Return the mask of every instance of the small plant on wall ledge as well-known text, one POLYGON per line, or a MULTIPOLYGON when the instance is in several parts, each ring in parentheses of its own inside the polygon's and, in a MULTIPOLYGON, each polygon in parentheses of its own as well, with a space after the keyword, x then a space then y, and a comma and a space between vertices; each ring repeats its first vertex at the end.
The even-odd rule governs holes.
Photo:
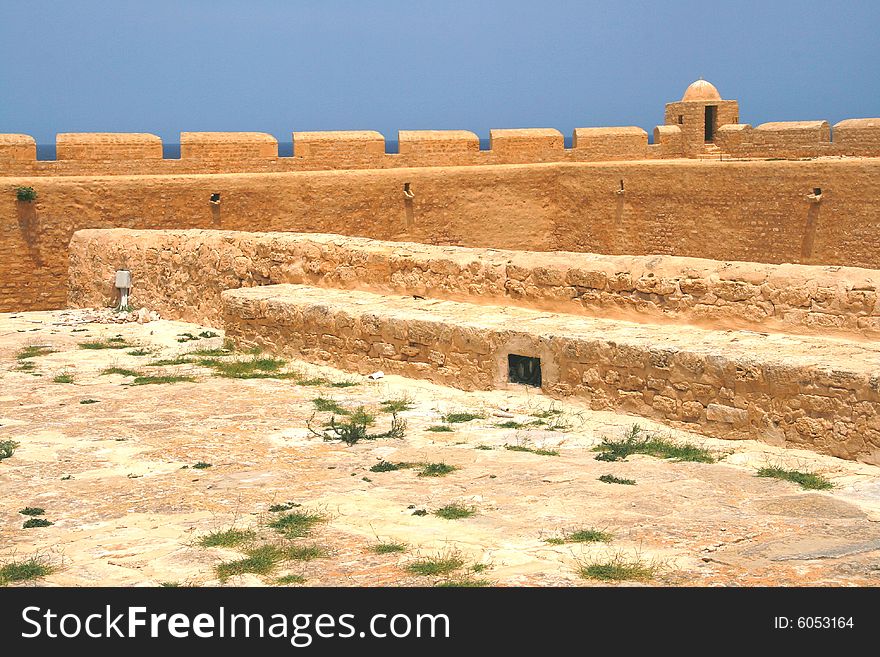
POLYGON ((15 192, 17 200, 21 202, 25 202, 29 203, 35 201, 37 197, 37 193, 33 187, 25 186, 20 186, 15 188, 15 192))

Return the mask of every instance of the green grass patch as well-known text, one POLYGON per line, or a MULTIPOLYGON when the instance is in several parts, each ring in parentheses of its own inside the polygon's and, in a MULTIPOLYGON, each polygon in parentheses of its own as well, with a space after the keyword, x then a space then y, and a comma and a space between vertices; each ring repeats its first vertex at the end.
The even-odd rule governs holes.
POLYGON ((34 518, 30 518, 23 523, 23 529, 34 528, 38 528, 47 527, 53 525, 54 523, 43 518, 36 517, 34 518))
POLYGON ((350 415, 350 411, 339 405, 339 403, 331 399, 323 397, 316 397, 312 402, 317 411, 333 413, 339 415, 350 415))
POLYGON ((290 538, 299 538, 307 536, 316 525, 326 520, 322 514, 305 511, 294 511, 285 514, 268 523, 268 527, 272 528, 290 538))
POLYGON ((414 407, 411 399, 406 397, 402 397, 400 398, 384 400, 380 404, 380 409, 385 412, 390 413, 397 413, 409 410, 414 407))
POLYGON ((125 342, 124 338, 109 338, 111 339, 85 342, 78 344, 78 348, 84 350, 124 349, 134 346, 125 342))
MULTIPOLYGON (((347 380, 346 381, 332 382, 328 385, 335 388, 346 388, 355 386, 359 385, 359 381, 347 380)), ((299 385, 305 385, 304 383, 300 382, 299 385)))
POLYGON ((808 490, 827 490, 833 488, 833 484, 827 479, 821 475, 813 473, 794 470, 788 470, 778 467, 763 467, 757 473, 757 477, 762 477, 779 479, 795 483, 808 490))
POLYGON ((99 403, 99 400, 91 399, 84 399, 79 401, 79 403, 85 405, 99 403))
POLYGON ((45 514, 45 509, 40 507, 32 507, 28 506, 20 510, 18 513, 23 515, 30 516, 39 516, 45 514))
POLYGON ((219 334, 213 331, 208 330, 204 330, 198 334, 199 339, 200 338, 208 339, 212 338, 219 337, 219 334))
POLYGON ((600 452, 595 459, 602 461, 617 461, 624 460, 632 454, 642 454, 664 459, 708 463, 714 463, 717 459, 709 450, 687 443, 677 443, 643 431, 636 423, 627 432, 623 439, 615 440, 606 439, 592 451, 600 452))
POLYGON ((556 450, 539 448, 535 448, 523 445, 513 445, 505 444, 504 448, 509 451, 520 452, 525 452, 545 456, 559 456, 559 452, 556 450))
POLYGON ((391 426, 387 431, 373 434, 368 433, 368 427, 374 423, 375 419, 374 415, 366 411, 364 407, 360 406, 348 415, 344 422, 337 422, 336 417, 332 416, 329 423, 320 431, 313 428, 310 420, 307 424, 307 428, 312 434, 321 438, 325 441, 340 440, 350 446, 362 440, 375 440, 388 438, 399 439, 403 437, 407 426, 405 419, 398 417, 397 414, 392 414, 391 426))
POLYGON ((159 583, 159 587, 166 588, 180 588, 181 586, 180 582, 174 581, 164 581, 159 583))
POLYGON ((426 431, 433 432, 453 432, 454 430, 453 428, 447 425, 434 425, 427 428, 426 431))
POLYGON ((215 348, 213 349, 201 349, 188 352, 188 355, 195 356, 216 358, 218 357, 229 356, 233 354, 233 351, 225 348, 215 348))
POLYGON ((434 515, 449 520, 461 519, 471 517, 476 514, 476 509, 473 507, 456 502, 456 503, 449 504, 434 511, 434 515))
POLYGON ((53 377, 53 382, 58 383, 66 384, 70 384, 74 382, 74 378, 72 374, 67 373, 63 373, 53 377))
POLYGON ((17 447, 19 447, 19 443, 9 439, 0 441, 0 461, 12 457, 17 447))
POLYGON ((433 586, 435 587, 450 588, 480 588, 492 586, 494 584, 490 580, 467 577, 455 578, 439 582, 433 586))
POLYGON ((44 558, 34 556, 22 561, 13 561, 0 566, 0 585, 6 585, 7 583, 29 581, 45 577, 53 572, 53 568, 48 564, 44 558))
POLYGON ((306 578, 300 575, 288 574, 275 579, 275 583, 281 585, 303 584, 306 582, 306 578))
POLYGON ((242 559, 221 563, 214 567, 219 580, 224 581, 230 577, 248 573, 252 574, 265 575, 270 573, 284 557, 283 552, 280 548, 274 545, 264 545, 245 551, 246 557, 242 559))
POLYGON ((469 412, 456 412, 454 413, 450 413, 443 416, 443 421, 448 424, 463 423, 486 417, 482 414, 469 412))
POLYGON ((182 382, 196 382, 195 378, 190 376, 174 375, 161 375, 159 376, 138 376, 134 378, 130 385, 137 386, 141 385, 164 384, 170 384, 182 382))
POLYGON ((433 557, 425 558, 416 560, 406 565, 405 570, 410 574, 422 576, 440 576, 450 574, 464 566, 465 562, 461 555, 457 552, 446 552, 433 557))
POLYGON ((256 533, 251 530, 240 530, 232 528, 225 530, 215 531, 203 536, 199 539, 198 544, 203 547, 233 547, 251 541, 256 537, 256 533))
POLYGON ((513 420, 509 420, 504 422, 496 424, 496 427, 500 428, 511 429, 517 429, 522 428, 527 425, 513 420))
POLYGON ((473 449, 484 451, 491 451, 495 449, 495 447, 489 445, 485 445, 481 444, 482 445, 478 445, 473 449))
POLYGON ((57 352, 54 348, 43 345, 32 345, 23 348, 16 354, 16 359, 20 361, 46 355, 57 352))
POLYGON ((586 579, 594 579, 604 581, 648 581, 656 575, 656 565, 648 564, 637 557, 628 557, 619 553, 608 561, 596 561, 580 564, 578 572, 580 576, 586 579))
POLYGON ((212 464, 206 462, 200 461, 191 466, 195 469, 207 469, 212 467, 212 464))
POLYGON ((278 371, 286 364, 285 360, 255 355, 249 360, 222 361, 215 359, 203 359, 196 362, 200 365, 215 369, 215 375, 226 378, 243 379, 276 378, 282 379, 287 378, 297 378, 297 373, 284 373, 278 371))
POLYGON ((597 478, 598 480, 604 483, 614 484, 629 485, 636 485, 636 481, 631 479, 619 478, 613 475, 609 474, 605 474, 597 478))
POLYGON ((142 376, 140 372, 134 370, 118 367, 105 368, 101 373, 103 375, 109 375, 116 374, 121 375, 127 377, 138 377, 142 376))
POLYGON ((438 477, 446 475, 457 470, 456 466, 451 465, 441 462, 437 463, 425 463, 417 475, 420 477, 438 477))
POLYGON ((380 555, 406 552, 408 547, 406 543, 394 541, 388 541, 384 542, 380 542, 370 547, 369 550, 374 554, 380 555))
POLYGON ((174 366, 185 364, 192 364, 192 361, 186 353, 172 358, 158 359, 145 364, 149 367, 174 366))
POLYGON ((369 468, 371 472, 386 472, 413 468, 418 466, 418 463, 408 462, 389 462, 383 460, 369 468))
POLYGON ((552 545, 561 545, 571 543, 584 543, 609 542, 614 538, 611 533, 591 528, 587 528, 572 532, 560 537, 545 539, 545 542, 552 545))
POLYGON ((137 348, 127 352, 125 352, 129 355, 138 357, 143 356, 149 355, 152 353, 150 350, 143 348, 137 348))
POLYGON ((273 513, 286 511, 295 508, 302 506, 297 503, 288 502, 286 503, 275 504, 269 507, 268 511, 273 513))
POLYGON ((284 549, 284 554, 287 559, 297 561, 310 561, 316 559, 329 557, 330 553, 328 549, 322 546, 314 544, 310 545, 293 545, 284 549))

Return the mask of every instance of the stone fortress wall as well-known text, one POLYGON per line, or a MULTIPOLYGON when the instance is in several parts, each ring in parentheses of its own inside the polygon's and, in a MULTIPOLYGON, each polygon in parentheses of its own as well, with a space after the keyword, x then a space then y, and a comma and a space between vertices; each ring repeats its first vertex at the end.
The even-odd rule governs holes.
POLYGON ((829 130, 826 122, 772 123, 752 128, 739 122, 738 102, 722 99, 713 86, 700 80, 689 87, 681 101, 667 104, 665 123, 656 129, 652 145, 641 127, 579 128, 573 132, 573 148, 565 149, 561 133, 551 129, 492 130, 490 150, 480 150, 478 136, 468 131, 400 131, 398 154, 386 154, 383 135, 373 131, 293 132, 294 157, 279 157, 275 137, 261 133, 181 133, 181 159, 163 159, 160 138, 145 134, 65 133, 57 135, 57 161, 37 161, 34 140, 27 135, 0 134, 0 311, 53 308, 64 305, 68 242, 76 230, 92 228, 205 229, 334 233, 388 240, 509 249, 643 255, 662 254, 726 260, 880 267, 880 234, 876 207, 880 207, 880 119, 849 119, 829 130), (37 201, 17 201, 15 187, 34 187, 37 201))
POLYGON ((797 445, 842 457, 880 464, 880 350, 877 346, 879 274, 875 270, 795 265, 762 265, 659 256, 639 257, 568 253, 542 253, 389 242, 335 235, 217 231, 133 231, 119 229, 78 231, 71 242, 69 306, 106 306, 119 302, 113 284, 115 270, 126 267, 132 273, 132 303, 160 311, 165 318, 194 321, 220 327, 242 347, 255 347, 363 373, 379 370, 467 389, 490 389, 521 385, 508 382, 507 356, 515 354, 540 359, 542 392, 553 397, 579 396, 589 401, 591 408, 634 412, 722 438, 754 438, 782 445, 797 445))

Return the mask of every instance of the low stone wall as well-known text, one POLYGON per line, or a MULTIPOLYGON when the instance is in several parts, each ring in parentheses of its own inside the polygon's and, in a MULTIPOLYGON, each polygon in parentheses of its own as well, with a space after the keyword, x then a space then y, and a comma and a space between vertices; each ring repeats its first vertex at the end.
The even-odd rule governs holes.
POLYGON ((144 231, 114 229, 78 231, 70 243, 69 304, 83 308, 115 304, 114 271, 130 268, 133 280, 132 303, 160 311, 164 317, 220 325, 220 293, 226 289, 283 283, 302 283, 322 287, 366 290, 552 310, 560 312, 662 323, 686 323, 718 328, 741 328, 807 334, 876 337, 880 332, 880 271, 856 268, 727 262, 668 256, 615 256, 594 254, 530 252, 439 246, 330 235, 290 233, 254 233, 206 230, 144 231))
POLYGON ((278 286, 225 291, 222 296, 226 335, 242 346, 260 346, 279 353, 364 373, 380 370, 466 389, 490 389, 508 386, 507 358, 510 353, 541 359, 542 390, 551 396, 584 396, 594 409, 625 410, 727 439, 752 438, 780 445, 797 445, 840 457, 880 464, 880 351, 873 343, 856 344, 818 338, 709 331, 691 327, 647 327, 619 321, 571 316, 512 307, 483 307, 456 302, 385 296, 359 291, 330 290, 292 285, 278 286))

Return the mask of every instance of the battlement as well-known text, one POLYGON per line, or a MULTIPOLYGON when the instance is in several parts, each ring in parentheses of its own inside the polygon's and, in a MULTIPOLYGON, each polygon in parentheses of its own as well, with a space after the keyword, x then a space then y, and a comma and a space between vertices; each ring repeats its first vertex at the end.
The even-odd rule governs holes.
POLYGON ((63 160, 93 161, 157 159, 163 158, 162 141, 157 135, 142 133, 61 133, 56 136, 56 159, 63 160))
POLYGON ((664 123, 653 130, 653 144, 644 129, 636 126, 574 128, 571 148, 566 148, 562 132, 552 128, 491 129, 488 149, 481 149, 479 135, 467 130, 399 130, 397 152, 388 152, 385 136, 374 130, 292 132, 293 157, 279 157, 277 138, 269 134, 257 132, 183 132, 180 136, 180 159, 164 159, 161 140, 157 135, 129 133, 61 133, 56 138, 56 161, 37 160, 34 138, 20 134, 0 135, 0 176, 59 175, 136 175, 288 172, 306 170, 378 169, 570 162, 630 161, 693 158, 738 159, 800 159, 826 156, 849 157, 880 157, 880 118, 847 119, 830 128, 828 121, 767 122, 755 127, 739 121, 739 102, 722 99, 716 87, 701 79, 689 86, 681 100, 665 104, 664 123))
POLYGON ((181 137, 181 159, 188 160, 208 160, 236 162, 241 160, 256 159, 276 159, 278 155, 278 146, 277 141, 273 136, 266 133, 252 132, 182 132, 181 137))

